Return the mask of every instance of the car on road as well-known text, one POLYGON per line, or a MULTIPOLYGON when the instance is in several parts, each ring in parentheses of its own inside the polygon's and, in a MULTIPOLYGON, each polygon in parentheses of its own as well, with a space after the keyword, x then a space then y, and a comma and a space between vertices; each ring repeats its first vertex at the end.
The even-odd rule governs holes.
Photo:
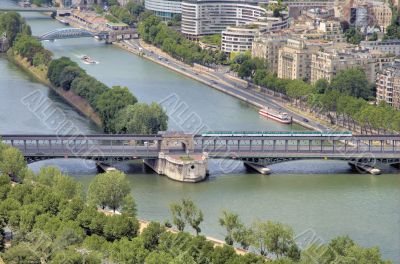
POLYGON ((307 123, 309 122, 309 120, 305 118, 303 118, 303 121, 307 123))

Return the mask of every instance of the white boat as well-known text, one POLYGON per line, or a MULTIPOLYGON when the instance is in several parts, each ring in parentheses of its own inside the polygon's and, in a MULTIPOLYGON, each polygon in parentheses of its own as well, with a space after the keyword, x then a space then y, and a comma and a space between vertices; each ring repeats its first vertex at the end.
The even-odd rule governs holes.
POLYGON ((98 62, 93 60, 92 58, 86 55, 83 55, 81 58, 82 61, 86 64, 97 64, 98 62))
POLYGON ((277 112, 271 109, 267 108, 263 108, 259 110, 259 114, 264 117, 266 117, 284 124, 290 124, 292 121, 292 117, 287 114, 288 113, 282 112, 277 112))

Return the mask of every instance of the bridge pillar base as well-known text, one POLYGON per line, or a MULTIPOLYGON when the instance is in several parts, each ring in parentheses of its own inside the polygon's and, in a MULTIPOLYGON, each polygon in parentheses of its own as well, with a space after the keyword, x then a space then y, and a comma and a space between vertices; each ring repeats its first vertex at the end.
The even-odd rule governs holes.
POLYGON ((165 155, 164 153, 160 153, 158 159, 144 159, 143 161, 145 165, 146 165, 156 172, 157 174, 164 175, 171 179, 182 182, 198 182, 202 181, 207 178, 208 162, 208 158, 206 154, 185 156, 179 155, 165 155))
POLYGON ((266 167, 256 164, 248 162, 244 162, 245 167, 255 171, 259 172, 260 174, 267 175, 271 173, 271 169, 267 167, 266 167))
POLYGON ((395 163, 393 164, 390 165, 395 168, 400 169, 400 163, 395 163))
POLYGON ((381 173, 380 169, 374 167, 367 164, 351 162, 348 162, 348 163, 354 171, 363 172, 368 173, 373 175, 377 175, 381 174, 381 173))
POLYGON ((104 163, 100 162, 96 162, 96 166, 98 170, 98 171, 102 172, 106 172, 117 171, 117 169, 116 168, 104 163))

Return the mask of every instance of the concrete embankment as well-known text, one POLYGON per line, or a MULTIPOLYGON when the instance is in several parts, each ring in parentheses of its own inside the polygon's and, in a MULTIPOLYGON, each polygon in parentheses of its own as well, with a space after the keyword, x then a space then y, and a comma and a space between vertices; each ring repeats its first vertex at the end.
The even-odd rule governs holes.
POLYGON ((50 88, 70 105, 76 109, 80 113, 89 119, 97 125, 101 127, 102 126, 102 122, 100 117, 85 99, 75 94, 71 91, 67 91, 54 87, 47 78, 47 70, 38 68, 30 65, 28 61, 20 56, 15 54, 10 50, 7 54, 9 60, 13 62, 30 75, 38 81, 42 83, 50 88))

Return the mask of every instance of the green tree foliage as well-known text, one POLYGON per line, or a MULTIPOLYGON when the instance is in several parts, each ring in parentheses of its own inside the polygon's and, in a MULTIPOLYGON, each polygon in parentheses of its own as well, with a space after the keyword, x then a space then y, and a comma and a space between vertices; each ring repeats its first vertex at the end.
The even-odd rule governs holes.
POLYGON ((237 214, 226 211, 222 211, 222 215, 219 219, 219 222, 221 226, 225 228, 227 233, 225 237, 225 242, 229 245, 233 245, 234 241, 234 239, 233 235, 241 226, 242 225, 239 218, 239 215, 237 214))
POLYGON ((361 69, 355 68, 354 69, 350 69, 339 72, 336 76, 332 78, 331 88, 345 94, 359 98, 367 99, 373 95, 371 86, 368 82, 365 72, 361 69))
POLYGON ((19 35, 15 41, 13 45, 13 50, 23 57, 27 59, 30 64, 34 66, 48 66, 51 60, 52 55, 50 51, 44 49, 40 41, 33 37, 29 35, 19 35))
POLYGON ((143 247, 149 250, 153 250, 157 248, 159 244, 159 240, 161 235, 165 232, 165 228, 158 223, 156 222, 151 222, 143 231, 141 234, 141 237, 143 241, 143 247))
MULTIPOLYGON (((221 218, 224 226, 229 226, 234 240, 238 243, 245 240, 255 248, 262 249, 263 255, 272 254, 276 256, 276 260, 267 260, 262 256, 251 253, 240 256, 230 246, 216 247, 202 235, 193 236, 185 232, 172 233, 168 231, 159 223, 152 222, 139 235, 139 223, 132 212, 112 215, 108 216, 90 204, 85 203, 80 194, 80 184, 64 175, 57 168, 42 168, 39 173, 33 175, 2 193, 3 197, 0 201, 0 257, 7 263, 139 263, 207 264, 211 263, 244 264, 252 264, 275 263, 279 264, 310 263, 315 260, 310 257, 310 253, 315 253, 314 247, 303 253, 299 261, 300 253, 293 240, 293 232, 290 227, 276 222, 257 222, 249 229, 239 222, 232 214, 226 213, 221 218), (10 248, 4 249, 4 225, 14 233, 10 248)), ((378 248, 363 248, 347 237, 334 238, 328 245, 323 245, 324 254, 318 263, 325 264, 390 264, 383 260, 378 248)), ((121 194, 119 190, 128 185, 123 174, 106 173, 96 177, 91 185, 89 192, 98 191, 102 193, 101 188, 97 189, 92 186, 104 181, 98 179, 111 175, 102 185, 111 196, 103 202, 106 207, 108 202, 117 207, 115 200, 126 198, 126 193, 121 194)), ((187 224, 196 229, 204 216, 191 200, 185 199, 171 207, 176 207, 183 225, 187 224)), ((4 174, 0 179, 1 186, 10 186, 9 178, 4 174)), ((132 209, 132 198, 121 202, 132 209)), ((12 148, 0 144, 0 153, 12 148)))
POLYGON ((126 238, 131 239, 137 236, 139 229, 139 223, 136 218, 129 217, 125 215, 112 215, 114 216, 107 217, 105 222, 104 229, 104 235, 107 240, 111 241, 118 240, 122 238, 126 238))
POLYGON ((350 27, 345 33, 346 41, 349 43, 356 45, 360 44, 361 41, 364 40, 364 36, 363 34, 358 28, 354 27, 350 27))
POLYGON ((11 176, 16 177, 23 178, 23 172, 25 171, 26 165, 23 154, 18 149, 14 148, 6 148, 1 152, 0 163, 0 170, 1 172, 11 176))
POLYGON ((74 79, 71 84, 71 88, 74 93, 86 99, 91 106, 94 106, 97 100, 98 96, 104 93, 108 88, 106 85, 100 82, 94 78, 88 75, 80 75, 80 76, 74 79))
POLYGON ((90 201, 94 204, 103 208, 107 207, 111 209, 115 212, 123 203, 124 199, 128 194, 130 190, 129 183, 124 173, 117 171, 113 171, 105 173, 98 174, 90 184, 89 187, 89 197, 90 201))
POLYGON ((203 213, 195 204, 191 199, 183 199, 178 203, 172 203, 170 206, 171 213, 173 217, 173 223, 177 226, 178 230, 183 231, 187 223, 190 226, 195 230, 197 235, 201 232, 200 224, 203 220, 203 213))
POLYGON ((265 256, 269 253, 275 254, 278 258, 285 257, 290 257, 297 261, 300 257, 300 251, 297 247, 294 240, 294 233, 292 229, 288 226, 284 225, 280 223, 269 221, 265 222, 255 221, 252 227, 252 245, 259 250, 260 254, 265 256))
POLYGON ((60 78, 60 85, 65 91, 69 91, 71 87, 72 82, 78 77, 85 73, 84 72, 80 67, 74 66, 67 66, 62 70, 60 78))
POLYGON ((139 131, 144 134, 157 133, 158 131, 167 129, 167 116, 159 105, 155 103, 150 105, 142 104, 136 106, 137 98, 125 87, 115 86, 110 89, 104 84, 90 76, 74 62, 65 57, 52 60, 48 68, 47 75, 51 83, 56 87, 60 87, 66 91, 71 90, 76 94, 85 99, 99 114, 102 120, 104 131, 114 133, 137 133, 134 131, 139 131))
POLYGON ((320 79, 316 81, 314 85, 315 89, 315 91, 319 94, 323 94, 329 89, 329 85, 330 85, 328 81, 325 79, 320 79))
POLYGON ((136 17, 132 14, 131 14, 129 9, 118 6, 112 6, 109 11, 110 11, 111 14, 117 18, 122 22, 132 26, 136 20, 136 17))
POLYGON ((130 217, 136 217, 137 210, 136 208, 136 204, 132 195, 129 194, 125 196, 122 202, 122 214, 126 215, 130 217))
POLYGON ((77 64, 66 57, 61 57, 61 58, 53 60, 50 64, 49 66, 47 75, 50 81, 54 86, 59 87, 61 86, 61 82, 63 77, 62 74, 65 68, 70 66, 75 67, 79 67, 77 64))
POLYGON ((170 205, 170 209, 172 216, 172 221, 179 231, 183 231, 185 227, 185 221, 183 213, 183 209, 181 205, 177 203, 173 203, 170 205))
POLYGON ((128 105, 132 105, 136 103, 137 99, 131 94, 127 87, 113 86, 112 88, 107 90, 102 94, 98 98, 96 102, 96 107, 105 125, 105 129, 107 132, 111 132, 115 131, 113 121, 119 111, 128 105))
POLYGON ((189 64, 197 63, 205 65, 210 65, 218 62, 217 59, 222 57, 216 55, 220 53, 209 50, 202 50, 199 45, 188 40, 181 34, 163 23, 156 16, 150 15, 142 19, 138 27, 138 31, 142 39, 147 42, 155 45, 173 57, 189 64))
POLYGON ((0 13, 0 34, 1 36, 4 32, 5 33, 12 47, 12 44, 13 46, 15 40, 19 34, 24 35, 31 35, 31 30, 29 26, 21 16, 19 13, 13 12, 6 12, 4 13, 0 13))
POLYGON ((125 7, 130 13, 132 15, 137 19, 141 13, 143 13, 145 10, 144 5, 140 3, 136 3, 132 1, 131 1, 127 3, 125 7))
POLYGON ((127 106, 117 113, 117 117, 115 121, 115 132, 118 133, 146 134, 156 134, 160 131, 164 131, 167 129, 167 125, 168 117, 162 108, 158 104, 154 103, 149 105, 142 103, 138 103, 136 104, 127 106))

